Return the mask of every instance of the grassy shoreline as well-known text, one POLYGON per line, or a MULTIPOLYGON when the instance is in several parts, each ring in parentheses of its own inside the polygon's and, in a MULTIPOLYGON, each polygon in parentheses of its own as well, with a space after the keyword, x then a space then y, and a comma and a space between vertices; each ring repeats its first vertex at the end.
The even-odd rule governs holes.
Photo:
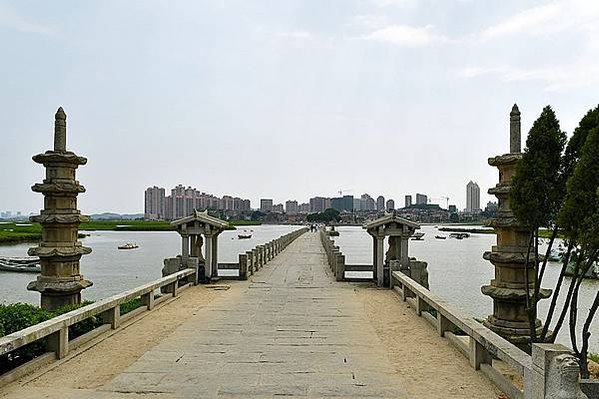
MULTIPOLYGON (((79 229, 81 232, 90 231, 173 231, 173 228, 168 221, 152 221, 130 220, 99 220, 82 223, 79 229)), ((0 244, 14 244, 30 242, 36 242, 41 240, 42 229, 40 224, 35 223, 31 224, 27 223, 7 222, 0 223, 0 244)), ((234 220, 229 222, 229 230, 236 230, 235 226, 247 226, 260 225, 261 222, 241 220, 234 220)), ((80 234, 80 238, 85 236, 85 234, 80 234)))

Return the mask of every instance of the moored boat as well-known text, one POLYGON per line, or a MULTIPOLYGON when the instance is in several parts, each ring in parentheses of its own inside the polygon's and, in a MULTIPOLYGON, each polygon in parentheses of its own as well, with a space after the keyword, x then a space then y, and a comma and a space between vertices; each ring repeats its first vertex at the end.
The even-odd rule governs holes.
POLYGON ((242 232, 237 235, 238 239, 248 239, 252 238, 252 235, 253 231, 251 230, 243 230, 242 232))
POLYGON ((41 267, 39 263, 39 258, 35 257, 27 257, 17 258, 5 257, 0 257, 0 271, 22 272, 37 273, 41 272, 41 267))
POLYGON ((444 236, 436 235, 435 238, 437 239, 444 240, 448 237, 444 236))
POLYGON ((139 248, 139 245, 135 244, 136 243, 127 242, 126 244, 119 246, 118 247, 119 250, 124 250, 135 249, 139 248))

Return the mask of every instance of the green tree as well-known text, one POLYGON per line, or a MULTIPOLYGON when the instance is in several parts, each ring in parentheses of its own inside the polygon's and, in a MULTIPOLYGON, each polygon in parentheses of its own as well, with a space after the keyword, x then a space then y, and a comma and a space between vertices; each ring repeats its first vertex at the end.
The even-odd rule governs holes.
POLYGON ((580 159, 567 183, 567 196, 559 215, 559 222, 567 239, 578 249, 574 267, 574 273, 569 292, 571 296, 569 325, 572 348, 579 359, 582 377, 587 379, 589 374, 587 361, 588 351, 589 328, 599 305, 599 291, 596 296, 583 327, 582 340, 582 346, 579 348, 576 333, 576 327, 578 315, 578 304, 579 290, 586 273, 599 258, 599 119, 596 126, 589 131, 581 151, 580 159))
POLYGON ((539 228, 546 227, 554 230, 551 241, 555 240, 557 233, 556 220, 565 192, 565 186, 562 174, 562 155, 566 141, 566 135, 561 129, 555 114, 550 106, 546 106, 539 117, 534 123, 527 138, 525 150, 521 159, 517 165, 510 192, 510 202, 514 215, 520 223, 531 230, 525 266, 525 281, 527 288, 530 287, 529 274, 531 252, 534 250, 533 272, 533 293, 527 292, 527 310, 530 326, 531 342, 537 342, 536 320, 537 316, 537 304, 541 294, 541 284, 546 264, 539 270, 539 228))

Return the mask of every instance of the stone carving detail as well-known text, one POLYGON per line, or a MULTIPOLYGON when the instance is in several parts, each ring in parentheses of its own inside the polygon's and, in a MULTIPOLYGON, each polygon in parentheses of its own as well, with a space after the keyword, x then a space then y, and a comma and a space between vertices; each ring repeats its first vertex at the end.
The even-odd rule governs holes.
POLYGON ((545 399, 589 399, 582 391, 579 384, 579 366, 576 358, 570 354, 562 354, 554 358, 549 365, 547 380, 547 386, 545 395, 545 399))

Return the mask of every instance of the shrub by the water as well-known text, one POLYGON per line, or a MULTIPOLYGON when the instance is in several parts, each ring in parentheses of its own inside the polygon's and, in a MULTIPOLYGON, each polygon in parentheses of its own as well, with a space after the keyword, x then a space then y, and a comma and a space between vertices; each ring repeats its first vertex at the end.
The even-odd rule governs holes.
MULTIPOLYGON (((77 305, 70 305, 64 306, 53 311, 44 310, 35 305, 19 303, 6 305, 0 305, 0 337, 16 332, 69 312, 93 302, 87 301, 77 305)), ((46 352, 47 350, 45 340, 40 340, 26 345, 0 357, 0 373, 14 368, 46 352)), ((69 327, 69 338, 72 339, 82 335, 94 329, 102 324, 98 317, 93 316, 69 327)))

